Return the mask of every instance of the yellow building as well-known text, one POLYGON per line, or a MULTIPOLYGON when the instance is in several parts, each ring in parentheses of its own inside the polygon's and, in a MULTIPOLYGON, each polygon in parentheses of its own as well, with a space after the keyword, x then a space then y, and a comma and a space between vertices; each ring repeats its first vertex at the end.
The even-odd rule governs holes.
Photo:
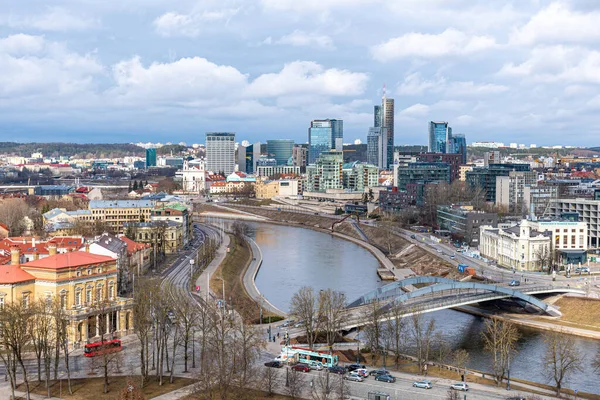
POLYGON ((466 173, 473 170, 474 166, 475 165, 467 164, 465 165, 460 165, 459 168, 459 180, 464 182, 465 180, 466 182, 466 173))
POLYGON ((279 195, 279 182, 275 180, 266 180, 262 181, 256 182, 255 187, 255 194, 257 199, 270 199, 274 197, 279 195))
POLYGON ((93 221, 98 220, 105 222, 110 227, 112 232, 116 234, 120 234, 124 233, 124 224, 132 222, 141 222, 150 221, 151 212, 154 207, 154 202, 149 200, 92 200, 89 204, 89 211, 91 211, 93 221))
POLYGON ((14 247, 11 251, 11 265, 0 265, 0 307, 11 302, 20 301, 27 307, 33 300, 58 298, 68 318, 69 344, 76 347, 82 344, 99 340, 102 333, 106 337, 119 337, 133 332, 132 299, 117 297, 117 269, 116 260, 110 257, 92 254, 84 251, 76 251, 59 254, 56 253, 56 245, 50 244, 48 248, 50 256, 21 264, 19 247, 14 247))

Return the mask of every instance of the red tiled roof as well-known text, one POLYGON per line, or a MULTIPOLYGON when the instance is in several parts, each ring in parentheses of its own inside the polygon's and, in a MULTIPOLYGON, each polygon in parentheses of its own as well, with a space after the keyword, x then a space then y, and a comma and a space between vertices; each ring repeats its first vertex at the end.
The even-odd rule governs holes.
POLYGON ((125 236, 118 238, 123 241, 123 242, 127 244, 127 250, 129 255, 130 255, 140 250, 150 247, 148 244, 139 243, 134 241, 130 239, 125 236))
POLYGON ((34 276, 23 270, 19 266, 13 265, 4 265, 0 267, 0 284, 11 284, 35 280, 34 276))
POLYGON ((36 240, 35 246, 33 246, 32 237, 11 237, 0 240, 0 255, 9 255, 11 247, 16 246, 18 247, 21 254, 31 254, 35 253, 42 254, 48 254, 48 244, 56 244, 57 248, 72 251, 80 249, 82 247, 84 240, 80 237, 55 237, 47 241, 36 240))
POLYGON ((8 231, 9 231, 9 230, 8 226, 3 223, 0 222, 0 227, 8 231))
POLYGON ((72 267, 83 266, 100 263, 114 261, 111 257, 93 254, 83 251, 76 251, 74 252, 63 253, 31 261, 21 265, 24 267, 33 267, 51 269, 58 269, 72 267))

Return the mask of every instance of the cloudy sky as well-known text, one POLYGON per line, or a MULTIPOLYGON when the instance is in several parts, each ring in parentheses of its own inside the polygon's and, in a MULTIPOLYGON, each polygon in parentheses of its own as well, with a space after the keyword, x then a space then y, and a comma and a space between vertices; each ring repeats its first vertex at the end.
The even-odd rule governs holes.
POLYGON ((205 131, 234 131, 243 139, 291 138, 304 143, 310 119, 343 118, 346 142, 365 137, 372 120, 372 107, 380 101, 384 82, 389 96, 396 99, 396 144, 425 143, 428 120, 448 120, 456 133, 466 133, 468 142, 484 140, 544 144, 600 145, 600 2, 596 0, 480 0, 54 0, 2 0, 0 19, 0 141, 134 142, 139 141, 204 142, 205 131))

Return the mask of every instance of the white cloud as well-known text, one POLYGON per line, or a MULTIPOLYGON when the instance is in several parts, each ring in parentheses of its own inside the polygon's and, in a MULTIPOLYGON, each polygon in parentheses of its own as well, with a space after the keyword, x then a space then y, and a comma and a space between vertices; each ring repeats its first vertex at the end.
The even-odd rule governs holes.
POLYGON ((46 13, 26 16, 12 15, 7 15, 4 17, 0 17, 0 25, 4 25, 13 28, 26 28, 44 31, 54 31, 58 32, 75 31, 81 31, 100 26, 99 20, 81 14, 77 14, 65 8, 51 7, 46 13))
POLYGON ((111 91, 121 100, 137 104, 149 102, 171 103, 182 104, 200 99, 206 99, 208 105, 211 100, 218 104, 220 99, 228 98, 246 85, 246 76, 233 67, 215 64, 203 58, 196 57, 190 58, 183 58, 171 63, 152 63, 147 67, 143 66, 139 57, 135 57, 129 60, 118 62, 113 68, 113 75, 116 85, 111 91))
POLYGON ((361 94, 365 91, 369 78, 367 74, 332 68, 328 69, 314 62, 299 61, 286 64, 279 73, 264 74, 255 79, 248 88, 247 94, 251 96, 268 97, 295 94, 302 94, 336 96, 349 96, 361 94))
POLYGON ((439 34, 409 33, 402 36, 390 39, 388 41, 372 47, 371 51, 374 58, 380 61, 388 61, 400 58, 409 57, 415 57, 434 58, 438 57, 470 54, 490 49, 497 46, 494 38, 487 36, 471 36, 454 29, 450 28, 439 34))
POLYGON ((551 43, 574 43, 594 41, 600 39, 600 11, 577 12, 570 9, 566 3, 554 2, 536 14, 521 28, 515 30, 511 37, 511 42, 518 44, 551 43))
POLYGON ((228 8, 219 10, 209 10, 195 11, 189 14, 184 14, 173 12, 168 12, 155 19, 153 24, 157 33, 165 37, 176 36, 198 37, 209 24, 226 22, 239 12, 240 8, 228 8))
POLYGON ((419 103, 417 103, 400 111, 399 116, 402 117, 406 117, 413 118, 420 117, 424 116, 429 112, 430 108, 429 106, 419 103))
POLYGON ((363 5, 368 5, 374 7, 382 0, 304 0, 300 1, 296 0, 261 0, 263 7, 267 10, 301 13, 323 12, 334 8, 336 9, 352 7, 363 5))
MULTIPOLYGON (((62 44, 46 41, 43 37, 20 34, 0 39, 0 97, 10 96, 11 100, 16 102, 21 98, 29 96, 64 96, 76 93, 88 92, 94 87, 94 77, 103 74, 103 67, 92 55, 83 55, 69 51, 62 44)), ((35 106, 39 104, 28 104, 28 106, 35 106)))
MULTIPOLYGON (((334 49, 333 39, 326 35, 320 35, 315 33, 305 32, 301 30, 294 30, 293 32, 280 38, 280 39, 274 42, 276 44, 289 45, 297 47, 318 47, 331 50, 334 49)), ((272 42, 269 40, 269 43, 262 42, 269 45, 272 42)), ((270 37, 266 39, 270 39, 270 37)))
POLYGON ((504 65, 497 75, 501 77, 508 77, 527 78, 528 81, 535 82, 579 82, 600 83, 600 74, 597 73, 600 69, 600 52, 595 50, 579 47, 557 46, 541 46, 533 49, 530 54, 528 59, 519 64, 511 62, 504 65))
POLYGON ((507 86, 489 83, 478 83, 471 81, 450 81, 444 77, 436 77, 432 80, 423 79, 420 73, 415 72, 407 75, 402 83, 398 85, 397 92, 402 95, 409 96, 423 95, 429 93, 453 97, 474 97, 495 94, 505 92, 509 89, 507 86))

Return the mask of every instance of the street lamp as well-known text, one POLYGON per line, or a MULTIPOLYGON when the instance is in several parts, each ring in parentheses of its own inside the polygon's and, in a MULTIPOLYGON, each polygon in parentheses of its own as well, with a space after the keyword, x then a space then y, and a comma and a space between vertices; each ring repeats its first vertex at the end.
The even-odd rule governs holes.
POLYGON ((194 262, 193 255, 192 257, 189 261, 190 267, 190 284, 192 284, 193 276, 193 270, 194 262))

